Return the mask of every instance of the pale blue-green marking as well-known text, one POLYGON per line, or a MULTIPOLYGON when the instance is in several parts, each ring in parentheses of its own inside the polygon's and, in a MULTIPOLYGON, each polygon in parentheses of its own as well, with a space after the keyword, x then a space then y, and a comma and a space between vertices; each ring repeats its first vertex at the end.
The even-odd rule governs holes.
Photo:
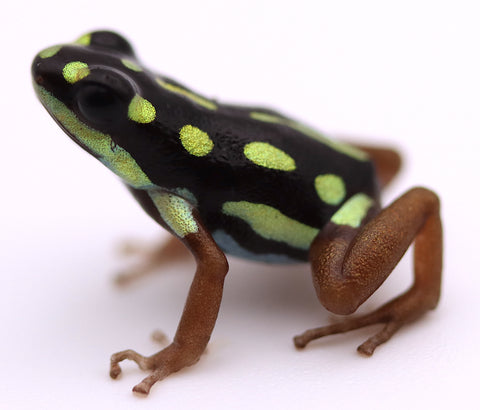
POLYGON ((192 214, 192 205, 184 199, 180 197, 167 192, 154 190, 150 190, 149 195, 154 203, 162 218, 175 234, 182 238, 189 234, 198 232, 198 225, 192 214))

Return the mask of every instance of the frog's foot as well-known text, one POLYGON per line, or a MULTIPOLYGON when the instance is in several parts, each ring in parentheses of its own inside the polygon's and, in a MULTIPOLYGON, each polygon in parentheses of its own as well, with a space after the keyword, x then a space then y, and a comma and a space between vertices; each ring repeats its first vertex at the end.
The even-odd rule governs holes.
POLYGON ((133 392, 141 394, 148 395, 152 386, 157 382, 162 380, 171 374, 180 370, 185 367, 193 365, 199 360, 201 353, 197 350, 182 348, 173 343, 164 349, 150 357, 146 357, 132 350, 127 350, 116 353, 111 356, 110 375, 114 380, 121 374, 120 362, 127 359, 135 362, 141 370, 150 371, 150 375, 141 381, 140 383, 133 387, 133 392))
POLYGON ((405 324, 414 320, 429 310, 435 308, 438 300, 434 294, 430 295, 413 288, 412 289, 371 313, 364 315, 347 319, 341 322, 330 325, 308 330, 302 334, 294 337, 294 343, 297 348, 303 348, 311 341, 325 336, 342 333, 368 326, 383 323, 384 327, 377 333, 371 337, 357 348, 357 351, 367 356, 371 356, 379 345, 389 340, 394 334, 398 330, 405 324))
POLYGON ((153 246, 142 245, 135 242, 127 242, 121 247, 120 252, 125 255, 130 256, 134 256, 138 255, 141 259, 139 263, 116 275, 115 280, 116 284, 123 286, 128 284, 136 280, 153 272, 160 267, 178 261, 188 258, 190 254, 185 246, 176 238, 172 237, 165 243, 157 244, 153 246))

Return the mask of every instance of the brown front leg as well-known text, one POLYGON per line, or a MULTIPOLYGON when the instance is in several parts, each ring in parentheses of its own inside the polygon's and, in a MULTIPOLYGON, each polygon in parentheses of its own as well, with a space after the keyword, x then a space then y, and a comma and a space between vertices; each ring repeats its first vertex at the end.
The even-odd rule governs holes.
POLYGON ((312 245, 310 255, 314 282, 318 297, 327 309, 337 314, 349 314, 354 312, 386 279, 403 255, 413 240, 415 240, 414 261, 414 283, 408 291, 370 314, 350 319, 340 323, 310 330, 294 338, 295 345, 300 348, 316 338, 332 334, 344 332, 377 323, 385 323, 385 328, 357 348, 362 354, 371 355, 379 344, 384 343, 404 324, 414 320, 437 305, 440 296, 442 261, 442 232, 438 197, 432 192, 422 188, 416 188, 406 193, 361 228, 356 229, 331 223, 319 234, 312 245))
POLYGON ((228 269, 228 264, 224 255, 212 238, 197 219, 198 232, 186 235, 183 240, 190 249, 197 262, 197 268, 174 340, 169 346, 152 356, 148 357, 143 356, 131 350, 122 351, 111 356, 110 376, 114 379, 120 374, 121 369, 118 363, 126 359, 134 360, 142 370, 148 370, 152 373, 132 389, 137 393, 148 394, 154 383, 163 379, 172 373, 180 370, 197 362, 204 351, 212 333, 217 317, 222 297, 224 280, 228 269))

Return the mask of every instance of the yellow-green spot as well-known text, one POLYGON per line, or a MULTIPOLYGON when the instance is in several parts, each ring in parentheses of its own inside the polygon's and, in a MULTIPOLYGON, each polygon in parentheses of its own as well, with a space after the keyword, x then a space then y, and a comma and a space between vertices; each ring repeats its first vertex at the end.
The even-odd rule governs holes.
POLYGON ((250 115, 251 118, 261 121, 266 122, 283 124, 289 121, 287 118, 280 117, 272 114, 260 112, 251 112, 250 115))
POLYGON ((249 160, 258 165, 266 168, 287 171, 292 171, 296 169, 295 160, 283 151, 266 142, 252 142, 245 145, 244 150, 244 154, 249 160))
POLYGON ((86 33, 78 38, 74 43, 75 44, 86 46, 89 46, 91 42, 91 33, 86 33))
POLYGON ((201 157, 208 154, 213 150, 214 144, 206 132, 203 131, 198 128, 191 125, 186 125, 181 128, 179 135, 181 142, 184 148, 192 155, 201 157))
POLYGON ((53 56, 58 53, 58 51, 63 47, 60 45, 55 45, 57 46, 52 46, 45 49, 39 53, 39 57, 43 58, 43 59, 52 57, 53 56))
POLYGON ((90 71, 87 64, 79 61, 75 61, 66 64, 63 69, 63 76, 67 82, 72 84, 86 77, 90 74, 90 71))
POLYGON ((153 105, 147 100, 136 94, 131 101, 128 108, 128 118, 136 122, 145 124, 151 122, 155 119, 156 115, 156 111, 153 105))
POLYGON ((72 111, 68 109, 65 105, 42 87, 35 85, 35 89, 39 98, 50 113, 65 128, 66 132, 95 155, 99 160, 132 187, 140 189, 150 188, 153 184, 129 153, 122 148, 114 144, 110 136, 90 128, 79 120, 72 111))
POLYGON ((365 161, 369 159, 368 154, 348 144, 333 140, 332 140, 315 130, 305 125, 288 118, 282 117, 267 113, 259 112, 251 112, 249 117, 260 121, 279 124, 287 126, 300 132, 311 138, 315 139, 335 150, 339 152, 361 161, 365 161))
POLYGON ((142 71, 142 69, 139 65, 132 61, 128 59, 121 59, 122 64, 126 67, 133 71, 140 72, 142 71))
POLYGON ((343 179, 339 176, 332 174, 326 174, 322 175, 319 175, 315 178, 314 183, 316 191, 321 200, 326 203, 330 205, 337 205, 342 202, 346 194, 346 190, 345 185, 343 179))
POLYGON ((166 192, 151 190, 149 194, 160 214, 162 218, 173 231, 177 235, 182 238, 188 234, 198 232, 198 226, 192 214, 192 206, 182 198, 166 192))
POLYGON ((223 204, 222 211, 227 215, 236 217, 241 219, 250 225, 250 226, 257 234, 266 239, 285 243, 293 247, 305 250, 309 249, 311 243, 319 231, 319 230, 295 220, 285 215, 278 210, 270 206, 263 204, 253 203, 245 201, 227 202, 223 204))
POLYGON ((366 216, 374 201, 367 195, 362 193, 358 193, 345 202, 341 208, 332 216, 331 221, 338 225, 347 225, 355 228, 359 227, 362 221, 366 216))
POLYGON ((159 78, 156 79, 158 84, 168 91, 181 95, 189 99, 199 105, 210 110, 217 110, 217 105, 213 102, 188 90, 176 85, 168 83, 159 78))

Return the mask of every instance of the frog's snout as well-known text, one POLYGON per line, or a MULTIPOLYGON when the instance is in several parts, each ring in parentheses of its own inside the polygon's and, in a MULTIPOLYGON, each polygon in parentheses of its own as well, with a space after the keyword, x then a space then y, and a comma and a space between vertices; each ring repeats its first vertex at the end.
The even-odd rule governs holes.
POLYGON ((44 64, 39 56, 37 56, 34 60, 32 64, 31 71, 33 80, 39 85, 42 85, 44 82, 44 75, 42 67, 44 64))
POLYGON ((39 52, 35 57, 32 63, 31 70, 32 76, 34 80, 37 84, 42 84, 45 82, 45 78, 51 77, 55 73, 57 72, 59 62, 55 58, 57 54, 63 46, 57 45, 55 46, 49 47, 39 52))

